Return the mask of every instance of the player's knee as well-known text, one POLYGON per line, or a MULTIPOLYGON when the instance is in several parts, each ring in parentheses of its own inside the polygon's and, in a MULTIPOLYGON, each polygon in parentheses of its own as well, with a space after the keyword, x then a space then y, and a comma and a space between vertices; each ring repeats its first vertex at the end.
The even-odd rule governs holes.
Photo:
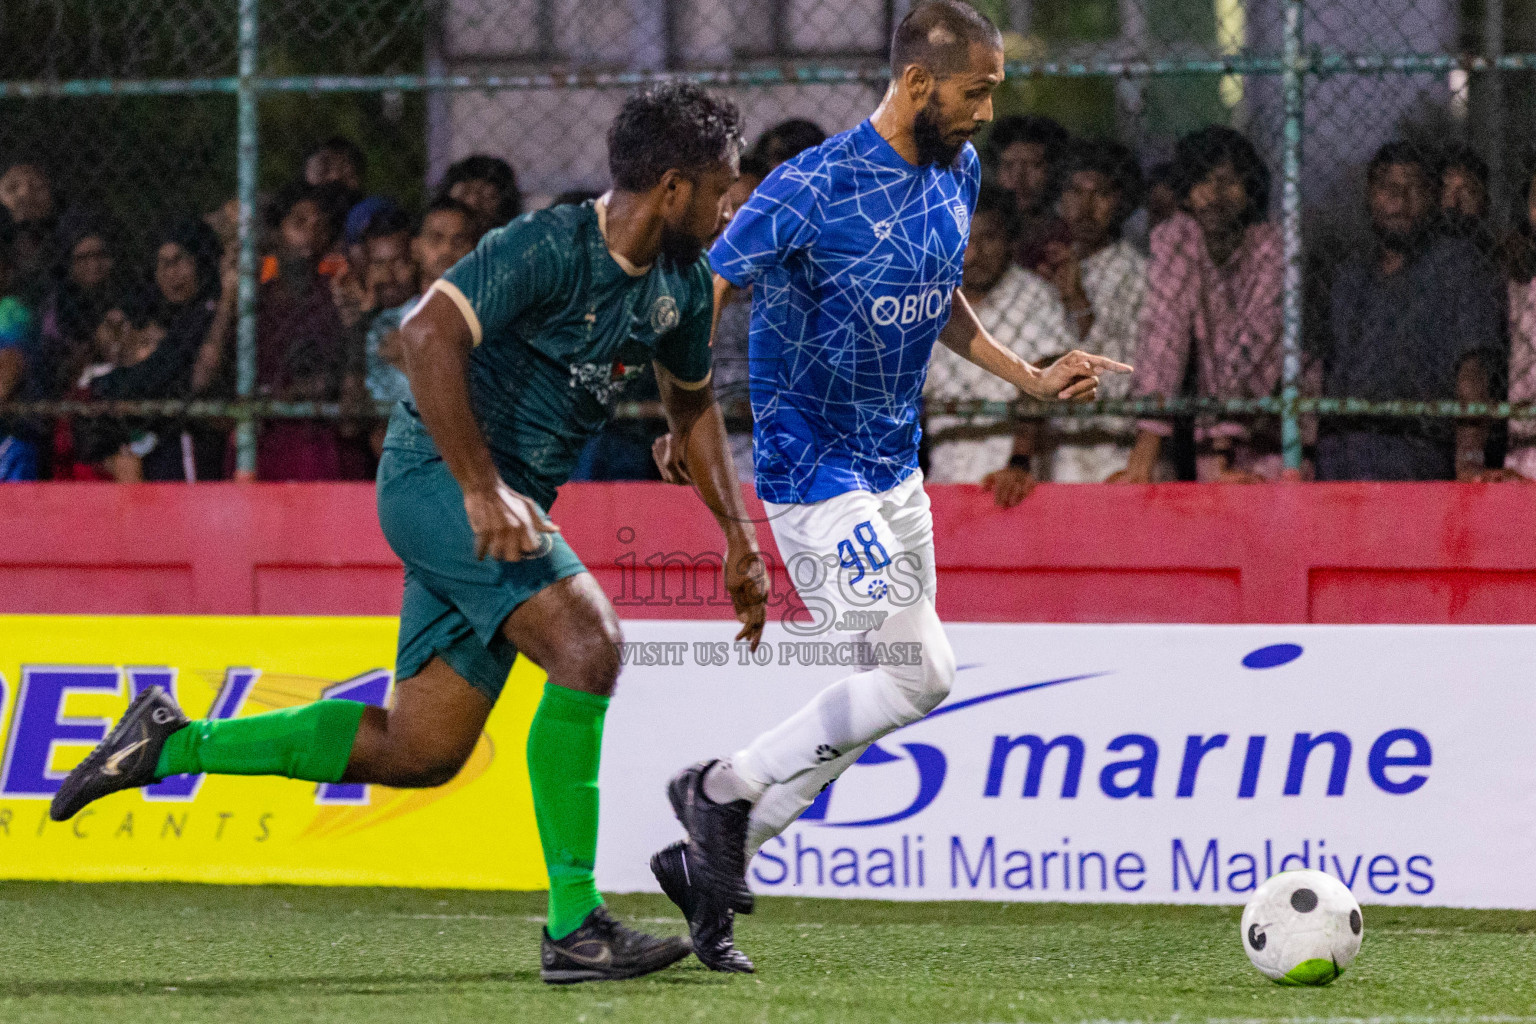
POLYGON ((559 681, 560 685, 602 696, 610 696, 615 690, 620 669, 620 643, 606 634, 572 639, 560 656, 556 665, 547 667, 551 678, 559 681))
POLYGON ((925 715, 939 706, 950 695, 956 672, 956 663, 953 650, 940 629, 936 638, 924 645, 921 652, 923 673, 920 693, 914 697, 913 704, 925 715))
POLYGON ((389 738, 375 754, 376 759, 371 781, 398 788, 433 788, 450 782, 466 763, 478 740, 478 736, 422 734, 419 730, 401 729, 385 735, 389 738))
POLYGON ((454 779, 468 759, 469 751, 445 746, 398 752, 393 760, 391 777, 387 784, 397 788, 433 788, 444 785, 454 779))
POLYGON ((890 646, 890 663, 885 668, 897 681, 903 696, 921 717, 939 706, 950 694, 956 671, 955 657, 932 603, 925 599, 918 604, 891 615, 872 638, 890 646))

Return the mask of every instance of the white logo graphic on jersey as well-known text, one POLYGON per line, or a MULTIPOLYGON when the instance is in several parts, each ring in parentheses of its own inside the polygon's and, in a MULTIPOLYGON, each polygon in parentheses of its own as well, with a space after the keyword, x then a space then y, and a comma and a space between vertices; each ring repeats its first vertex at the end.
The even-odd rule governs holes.
POLYGON ((916 293, 910 293, 902 297, 882 296, 872 301, 870 308, 870 317, 877 326, 889 326, 897 324, 910 325, 922 320, 929 320, 941 316, 947 308, 947 293, 942 289, 932 288, 916 293))
POLYGON ((639 376, 643 369, 642 365, 626 366, 621 360, 611 364, 601 363, 569 364, 568 368, 570 373, 569 387, 584 389, 600 403, 606 405, 622 390, 625 384, 639 376))
POLYGON ((963 236, 969 234, 969 212, 964 202, 957 200, 950 205, 950 209, 960 232, 963 236))
POLYGON ((893 232, 895 221, 893 217, 879 222, 873 225, 872 231, 878 241, 884 241, 888 239, 893 232))
POLYGON ((680 321, 680 315, 676 301, 670 295, 665 295, 658 298, 653 305, 650 315, 650 325, 653 332, 659 335, 674 329, 680 321))

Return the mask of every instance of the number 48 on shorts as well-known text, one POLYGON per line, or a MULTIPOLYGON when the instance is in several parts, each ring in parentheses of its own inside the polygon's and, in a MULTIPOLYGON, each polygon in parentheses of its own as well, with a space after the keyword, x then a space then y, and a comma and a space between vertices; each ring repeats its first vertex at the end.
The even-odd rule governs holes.
POLYGON ((889 566, 892 560, 876 534, 872 521, 866 519, 855 527, 852 538, 839 541, 837 548, 840 567, 854 574, 845 578, 840 582, 875 601, 886 596, 889 589, 887 581, 879 577, 880 572, 889 566), (860 588, 867 575, 875 577, 860 588))

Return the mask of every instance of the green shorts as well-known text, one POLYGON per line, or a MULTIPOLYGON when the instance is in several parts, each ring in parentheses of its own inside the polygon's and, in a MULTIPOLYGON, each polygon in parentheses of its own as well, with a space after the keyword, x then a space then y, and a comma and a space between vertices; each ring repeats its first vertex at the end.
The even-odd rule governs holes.
POLYGON ((386 447, 377 474, 377 498, 380 521, 387 540, 406 568, 397 653, 396 679, 415 676, 435 654, 493 702, 497 701, 518 652, 499 630, 510 613, 530 597, 559 580, 587 570, 560 534, 550 535, 552 543, 547 554, 517 562, 475 559, 475 540, 464 508, 462 491, 439 455, 386 447))

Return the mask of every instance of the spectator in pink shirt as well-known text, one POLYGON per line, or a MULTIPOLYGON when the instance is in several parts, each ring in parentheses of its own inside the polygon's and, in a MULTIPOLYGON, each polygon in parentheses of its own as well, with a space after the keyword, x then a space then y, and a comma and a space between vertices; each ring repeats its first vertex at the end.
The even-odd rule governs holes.
MULTIPOLYGON (((1182 208, 1152 231, 1147 292, 1140 319, 1132 396, 1176 398, 1194 357, 1196 396, 1219 398, 1263 397, 1275 393, 1279 381, 1283 252, 1278 228, 1265 220, 1271 176, 1249 140, 1229 128, 1211 126, 1180 139, 1175 156, 1175 183, 1182 208)), ((1201 417, 1196 430, 1198 478, 1203 481, 1251 482, 1280 476, 1278 432, 1265 420, 1237 422, 1201 417)), ((1110 478, 1114 482, 1151 483, 1165 439, 1171 434, 1171 423, 1162 419, 1139 422, 1137 437, 1126 469, 1110 478)))
MULTIPOLYGON (((1510 353, 1508 398, 1513 403, 1536 403, 1536 161, 1525 170, 1519 185, 1521 198, 1517 225, 1503 248, 1507 275, 1510 353)), ((1536 420, 1512 420, 1509 425, 1509 443, 1503 469, 1489 470, 1480 477, 1484 482, 1536 479, 1536 420)))

